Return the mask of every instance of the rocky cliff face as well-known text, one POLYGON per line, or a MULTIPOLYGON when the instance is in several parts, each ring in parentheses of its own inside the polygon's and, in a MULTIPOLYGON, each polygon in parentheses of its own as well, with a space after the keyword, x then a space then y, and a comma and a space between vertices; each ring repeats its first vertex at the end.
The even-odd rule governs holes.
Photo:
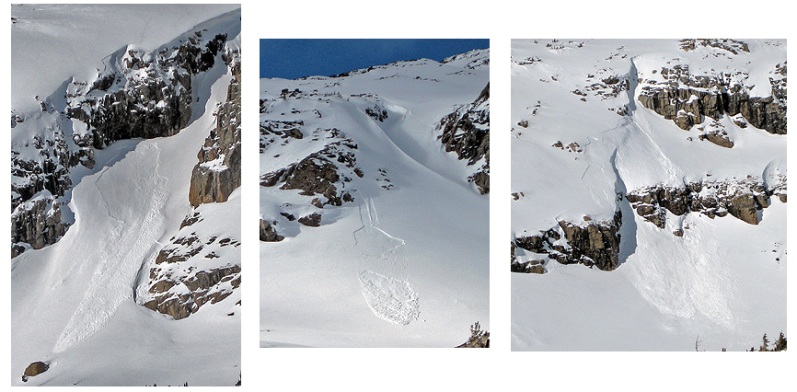
MULTIPOLYGON (((642 85, 638 98, 643 107, 650 109, 667 119, 673 120, 678 127, 685 130, 703 122, 705 116, 717 121, 724 115, 731 117, 741 127, 751 126, 775 134, 787 134, 786 61, 769 71, 770 95, 763 97, 751 96, 750 87, 744 83, 747 76, 744 72, 726 73, 721 72, 715 75, 695 75, 691 73, 688 64, 677 64, 670 67, 663 66, 658 73, 662 79, 657 80, 647 79, 638 81, 642 85)), ((708 130, 706 137, 717 138, 722 132, 708 130)), ((723 145, 710 139, 708 140, 723 145)))
MULTIPOLYGON (((357 164, 358 145, 339 128, 322 128, 308 129, 302 119, 292 119, 280 120, 269 117, 261 120, 260 129, 260 154, 275 153, 274 157, 280 157, 279 149, 285 148, 290 150, 292 145, 312 145, 304 151, 314 151, 278 169, 264 173, 260 178, 260 186, 269 188, 274 187, 287 191, 299 191, 305 206, 291 203, 283 203, 275 212, 275 216, 260 220, 260 241, 273 242, 281 241, 285 236, 278 233, 290 226, 301 224, 307 226, 318 226, 322 224, 323 208, 338 207, 346 203, 354 201, 352 181, 364 177, 364 172, 357 164), (322 211, 308 213, 306 207, 310 205, 322 211)), ((286 102, 290 103, 310 99, 318 99, 328 101, 329 97, 314 93, 306 93, 297 89, 292 90, 284 89, 276 100, 261 100, 261 113, 267 113, 270 105, 286 102)), ((367 108, 364 113, 374 121, 383 122, 387 117, 378 103, 367 108)), ((323 117, 318 110, 312 110, 305 114, 318 118, 323 117)), ((302 111, 295 109, 292 114, 300 115, 302 111)))
POLYGON ((193 168, 189 198, 190 203, 194 206, 204 203, 226 201, 231 193, 240 186, 241 148, 241 109, 241 82, 240 57, 236 51, 225 57, 233 78, 228 87, 226 102, 221 105, 217 112, 217 123, 215 128, 206 139, 204 144, 198 154, 199 163, 193 168))
POLYGON ((160 252, 150 268, 147 294, 141 301, 143 306, 176 319, 186 318, 208 303, 216 303, 225 299, 240 285, 241 277, 240 260, 221 259, 227 247, 240 247, 240 242, 232 237, 221 238, 217 236, 203 237, 193 225, 201 225, 205 218, 198 206, 208 203, 221 203, 227 201, 231 193, 240 186, 241 152, 241 80, 240 57, 238 49, 229 49, 223 57, 232 77, 228 88, 225 102, 219 105, 216 114, 216 126, 210 132, 198 154, 198 162, 192 172, 188 199, 195 210, 184 219, 179 231, 160 252), (220 264, 213 259, 224 260, 220 264))
POLYGON ((468 165, 473 165, 484 159, 483 164, 474 174, 468 177, 468 181, 474 183, 481 194, 489 193, 489 82, 475 101, 468 105, 464 105, 441 119, 437 126, 437 130, 442 132, 439 138, 445 147, 446 152, 456 152, 458 159, 468 161, 468 165))
POLYGON ((284 236, 278 234, 275 227, 276 221, 260 219, 260 226, 259 235, 260 241, 267 242, 278 242, 283 240, 284 236))
POLYGON ((232 238, 215 236, 205 237, 199 234, 193 225, 202 222, 204 218, 201 213, 195 212, 184 220, 179 231, 159 253, 149 271, 149 283, 146 295, 138 300, 147 308, 170 316, 176 320, 188 317, 199 310, 204 304, 221 302, 240 286, 241 278, 240 264, 232 262, 219 263, 214 261, 229 247, 236 248, 240 247, 240 242, 232 238))
POLYGON ((11 169, 12 180, 11 185, 11 238, 12 258, 29 249, 38 249, 54 243, 63 236, 70 224, 61 219, 60 200, 72 186, 72 181, 69 175, 69 168, 77 164, 80 154, 70 151, 60 127, 56 126, 47 130, 48 137, 34 136, 32 142, 24 147, 36 152, 35 157, 28 153, 24 155, 12 148, 11 169))
POLYGON ((772 196, 778 197, 780 201, 786 202, 787 198, 786 189, 786 179, 783 175, 774 186, 768 188, 761 179, 749 178, 733 181, 712 181, 694 182, 686 184, 682 187, 673 187, 662 185, 651 186, 631 191, 625 196, 640 217, 663 229, 666 224, 666 211, 678 216, 690 213, 700 213, 710 218, 723 217, 729 214, 749 224, 757 225, 761 219, 761 210, 770 206, 772 196))
POLYGON ((173 135, 186 125, 191 116, 191 78, 198 73, 206 71, 214 65, 217 55, 227 39, 226 35, 222 34, 207 38, 202 31, 197 31, 178 46, 163 48, 156 52, 150 53, 130 48, 112 55, 110 61, 114 66, 98 74, 94 82, 72 81, 66 89, 67 101, 66 115, 87 124, 94 148, 102 148, 116 140, 138 137, 149 138, 173 135))
POLYGON ((356 171, 356 157, 354 152, 358 147, 352 140, 344 137, 340 138, 338 129, 328 130, 330 138, 339 140, 330 142, 321 150, 309 155, 298 162, 282 169, 264 174, 261 178, 261 186, 269 187, 281 184, 280 190, 301 190, 301 194, 307 196, 322 196, 323 200, 315 197, 312 202, 316 206, 330 205, 339 206, 344 202, 349 202, 354 200, 349 192, 344 190, 345 184, 352 181, 352 177, 356 176, 361 177, 356 171))
POLYGON ((620 230, 622 222, 622 213, 618 210, 612 220, 599 222, 592 221, 585 217, 585 223, 576 223, 565 221, 559 221, 558 226, 541 232, 537 235, 516 237, 511 244, 512 257, 511 268, 512 272, 538 273, 545 273, 545 264, 551 259, 563 264, 582 264, 590 267, 594 266, 605 271, 615 270, 619 266, 620 230), (521 253, 530 259, 525 261, 516 260, 521 253))
POLYGON ((185 126, 191 117, 192 89, 192 77, 212 67, 227 38, 224 34, 210 36, 204 31, 196 31, 155 52, 146 52, 129 47, 112 54, 104 64, 104 69, 91 81, 70 80, 63 92, 55 92, 66 97, 66 107, 57 108, 47 99, 40 101, 41 112, 27 114, 12 112, 12 127, 31 134, 30 139, 14 137, 12 149, 12 257, 30 248, 37 249, 54 243, 63 236, 71 223, 67 220, 54 222, 68 201, 64 197, 73 184, 69 170, 79 164, 90 169, 94 167, 94 151, 105 147, 117 140, 133 138, 150 138, 173 135, 185 126), (35 203, 24 203, 35 197, 40 200, 35 203))
POLYGON ((68 226, 63 222, 59 203, 55 201, 51 194, 44 192, 39 196, 20 204, 11 214, 11 239, 12 243, 11 252, 11 258, 15 257, 29 248, 38 249, 56 242, 65 232, 68 226))

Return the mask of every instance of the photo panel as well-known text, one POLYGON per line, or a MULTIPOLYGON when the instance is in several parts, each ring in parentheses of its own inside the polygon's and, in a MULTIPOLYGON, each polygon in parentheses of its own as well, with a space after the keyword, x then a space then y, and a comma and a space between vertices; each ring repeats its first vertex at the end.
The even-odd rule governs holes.
POLYGON ((489 343, 489 40, 323 39, 265 39, 261 40, 260 121, 260 301, 261 347, 487 347, 489 343))
POLYGON ((232 386, 240 383, 241 332, 241 192, 240 5, 62 5, 11 5, 11 318, 11 385, 84 386, 232 386))
POLYGON ((512 185, 512 350, 521 351, 777 351, 785 349, 786 317, 786 40, 773 39, 743 40, 726 39, 622 40, 529 39, 512 41, 512 185))

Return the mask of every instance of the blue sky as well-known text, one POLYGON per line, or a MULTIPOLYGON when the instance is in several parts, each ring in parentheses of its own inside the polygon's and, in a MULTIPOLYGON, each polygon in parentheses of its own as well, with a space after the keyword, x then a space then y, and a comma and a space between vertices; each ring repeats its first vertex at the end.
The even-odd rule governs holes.
POLYGON ((260 78, 277 77, 289 79, 319 75, 328 76, 375 65, 380 65, 402 60, 412 60, 420 58, 427 58, 439 61, 447 57, 474 49, 489 48, 489 40, 485 39, 261 39, 260 44, 260 78))

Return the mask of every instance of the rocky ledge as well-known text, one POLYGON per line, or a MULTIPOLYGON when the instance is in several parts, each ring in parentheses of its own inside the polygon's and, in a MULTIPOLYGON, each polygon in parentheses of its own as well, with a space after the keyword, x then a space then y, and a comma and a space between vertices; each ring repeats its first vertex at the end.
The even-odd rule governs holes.
POLYGON ((39 249, 54 243, 63 236, 69 226, 63 222, 60 205, 52 196, 45 192, 38 197, 27 201, 19 205, 11 214, 11 258, 16 257, 28 248, 39 249))
POLYGON ((628 192, 626 197, 639 216, 660 228, 666 228, 666 211, 678 216, 690 213, 700 213, 710 218, 723 217, 729 214, 749 224, 757 225, 761 220, 762 216, 761 211, 771 205, 771 196, 778 197, 780 201, 785 203, 787 199, 786 186, 786 176, 779 178, 778 182, 769 189, 762 180, 751 177, 739 180, 725 181, 712 181, 692 182, 679 186, 657 185, 638 189, 628 192))
POLYGON ((354 176, 362 177, 362 173, 356 166, 356 158, 354 151, 359 147, 350 139, 343 137, 340 131, 336 129, 329 129, 330 138, 338 140, 327 143, 323 148, 284 168, 261 175, 260 186, 271 187, 281 184, 280 189, 287 190, 301 190, 301 194, 305 196, 319 196, 324 198, 314 198, 311 203, 322 209, 324 205, 340 206, 344 202, 350 202, 354 200, 349 192, 344 189, 354 176))
POLYGON ((132 48, 112 54, 110 61, 113 66, 98 74, 93 82, 72 81, 67 88, 67 103, 66 114, 87 124, 95 148, 102 148, 116 140, 139 137, 148 138, 171 136, 186 126, 191 116, 192 90, 191 79, 193 75, 206 71, 214 65, 217 55, 224 46, 227 38, 223 33, 212 37, 205 37, 202 31, 197 31, 178 45, 162 48, 156 52, 146 52, 132 48))
POLYGON ((455 152, 459 160, 467 160, 469 165, 473 165, 484 159, 484 162, 478 170, 468 177, 468 181, 474 183, 481 194, 489 193, 489 94, 489 82, 481 92, 475 101, 467 105, 463 105, 441 119, 436 128, 442 134, 438 136, 447 152, 455 152))
MULTIPOLYGON (((281 121, 267 120, 260 124, 261 134, 260 141, 261 153, 265 152, 271 145, 278 142, 282 145, 286 145, 292 140, 310 139, 310 142, 323 142, 323 147, 299 160, 284 167, 262 175, 260 185, 264 187, 278 187, 284 191, 298 190, 300 195, 306 197, 307 202, 304 206, 285 203, 279 207, 279 215, 267 219, 261 218, 260 225, 260 240, 267 242, 277 242, 285 238, 277 232, 280 225, 293 225, 298 223, 307 226, 319 226, 322 222, 322 212, 307 213, 305 206, 310 205, 322 210, 327 207, 336 207, 354 201, 352 183, 355 178, 362 178, 365 174, 357 165, 356 153, 358 145, 337 128, 308 130, 304 128, 304 122, 300 120, 281 121)), ((380 172, 382 178, 387 174, 380 172)), ((393 187, 389 184, 383 187, 393 187)))
POLYGON ((241 243, 232 238, 219 238, 215 236, 204 238, 191 228, 195 225, 200 225, 204 218, 197 208, 200 204, 225 202, 233 191, 240 187, 241 137, 240 55, 237 49, 227 51, 223 57, 232 75, 225 102, 219 105, 216 114, 216 125, 210 132, 198 154, 198 162, 192 172, 188 199, 195 210, 183 220, 179 231, 159 253, 150 269, 147 294, 140 301, 143 306, 176 319, 182 319, 196 312, 206 303, 217 303, 228 297, 240 285, 241 277, 240 262, 223 256, 228 251, 226 247, 238 247, 241 243), (213 262, 217 258, 222 262, 213 262))
POLYGON ((136 300, 149 309, 171 316, 175 320, 185 318, 198 311, 204 304, 221 302, 240 286, 241 278, 241 269, 239 264, 232 262, 217 263, 213 259, 219 259, 232 248, 240 247, 240 242, 234 238, 213 236, 208 237, 200 235, 193 226, 205 220, 200 212, 195 212, 185 218, 177 235, 170 238, 169 242, 159 253, 150 269, 145 293, 136 300))
POLYGON ((193 207, 203 203, 222 202, 226 201, 231 193, 241 185, 241 79, 240 57, 237 49, 229 52, 223 57, 228 64, 232 78, 228 87, 226 101, 219 106, 216 115, 216 126, 210 133, 198 154, 198 162, 192 172, 189 196, 189 200, 193 207))
POLYGON ((512 272, 535 273, 544 273, 547 262, 552 259, 564 264, 581 264, 607 271, 615 270, 619 266, 620 230, 622 219, 622 213, 618 210, 612 219, 607 221, 592 221, 589 217, 585 217, 585 221, 577 223, 565 221, 559 221, 557 226, 535 235, 516 237, 511 244, 512 255, 511 266, 512 272), (526 260, 518 260, 522 255, 526 260))
POLYGON ((691 75, 688 64, 677 64, 670 68, 666 67, 656 70, 663 80, 641 79, 638 100, 644 108, 650 109, 667 119, 672 120, 680 129, 688 130, 694 125, 702 123, 705 116, 718 121, 724 114, 731 117, 740 116, 733 120, 743 128, 748 124, 756 128, 763 129, 772 134, 787 134, 786 62, 775 66, 770 72, 770 96, 756 97, 750 95, 750 88, 739 81, 747 79, 747 75, 741 71, 734 73, 720 73, 716 75, 691 75))

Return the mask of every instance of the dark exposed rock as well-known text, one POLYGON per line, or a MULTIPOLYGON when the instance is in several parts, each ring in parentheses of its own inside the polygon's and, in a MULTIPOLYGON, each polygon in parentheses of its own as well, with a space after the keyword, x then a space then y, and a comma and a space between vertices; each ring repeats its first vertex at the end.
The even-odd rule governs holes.
POLYGON ((278 234, 274 226, 276 222, 262 219, 260 221, 260 241, 269 242, 278 242, 283 240, 284 236, 278 234))
POLYGON ((132 49, 115 53, 115 57, 121 59, 122 69, 102 72, 97 78, 97 82, 87 89, 85 83, 73 81, 67 90, 68 105, 66 112, 68 116, 86 122, 93 134, 94 148, 102 148, 116 140, 139 137, 149 138, 173 135, 186 125, 191 115, 191 76, 209 69, 214 65, 216 56, 226 41, 226 35, 220 34, 203 44, 197 40, 184 42, 170 51, 165 48, 154 54, 132 49), (147 77, 140 77, 144 69, 147 77))
POLYGON ((22 378, 23 382, 27 382, 28 378, 38 375, 45 372, 49 369, 49 365, 44 362, 39 361, 31 363, 27 366, 23 374, 22 378))
POLYGON ((626 198, 636 210, 637 214, 660 228, 664 228, 666 224, 666 210, 679 216, 692 212, 701 213, 711 218, 724 216, 729 214, 749 224, 759 224, 761 217, 760 211, 770 206, 771 202, 771 196, 776 195, 783 201, 786 195, 786 180, 783 176, 778 184, 768 191, 764 184, 758 180, 751 179, 727 181, 708 181, 688 183, 681 187, 676 187, 661 185, 642 188, 628 192, 626 198))
POLYGON ((335 185, 340 179, 336 165, 331 162, 320 154, 314 154, 302 160, 296 165, 288 169, 288 173, 285 179, 285 183, 281 189, 298 189, 304 191, 301 193, 309 196, 320 194, 326 196, 328 200, 333 200, 337 198, 337 189, 335 185))
MULTIPOLYGON (((11 175, 16 179, 11 183, 12 199, 12 211, 22 202, 30 199, 39 192, 46 190, 52 195, 63 196, 72 185, 68 168, 79 163, 79 154, 75 154, 70 151, 60 129, 55 129, 53 133, 53 139, 44 139, 35 135, 31 144, 38 152, 38 160, 29 160, 20 157, 18 152, 12 150, 11 175)), ((93 166, 93 159, 90 165, 93 166)))
POLYGON ((63 222, 59 203, 54 198, 45 196, 19 205, 11 214, 11 258, 15 257, 26 250, 24 246, 18 244, 27 243, 34 249, 40 249, 47 245, 55 244, 65 233, 69 225, 63 222))
POLYGON ((612 221, 595 223, 591 222, 585 226, 578 225, 560 220, 559 224, 564 233, 564 237, 570 246, 570 251, 555 258, 561 263, 566 264, 576 262, 590 266, 594 265, 603 270, 609 271, 615 269, 619 264, 619 254, 620 236, 619 231, 621 223, 621 213, 618 209, 612 221))
POLYGON ((222 267, 209 269, 193 270, 186 276, 174 276, 161 269, 151 269, 150 274, 150 286, 148 291, 151 295, 142 305, 150 309, 169 316, 176 320, 185 318, 196 312, 206 303, 217 303, 230 295, 232 291, 240 286, 240 265, 229 265, 222 267))
POLYGON ((192 213, 194 214, 188 215, 186 216, 181 223, 180 228, 181 229, 184 227, 193 225, 195 223, 202 221, 203 219, 199 213, 197 212, 192 213))
POLYGON ((155 260, 155 264, 168 263, 175 263, 184 261, 200 253, 203 245, 191 246, 199 241, 195 233, 186 237, 180 237, 173 240, 172 243, 178 245, 185 245, 185 247, 166 247, 160 251, 155 260))
POLYGON ((320 226, 321 218, 322 218, 320 214, 318 213, 312 213, 312 214, 301 217, 298 220, 298 222, 306 226, 316 227, 320 226))
MULTIPOLYGON (((305 136, 301 129, 304 125, 304 122, 300 120, 287 120, 283 121, 275 120, 270 120, 264 121, 260 124, 260 151, 261 153, 279 137, 282 139, 292 138, 297 139, 301 139, 305 136)), ((262 104, 264 104, 269 101, 263 101, 262 104)))
POLYGON ((739 219, 749 224, 757 225, 759 222, 759 217, 758 210, 765 208, 759 204, 752 194, 740 194, 742 195, 733 196, 728 203, 727 209, 730 214, 739 219))
POLYGON ((511 272, 529 273, 542 274, 546 272, 545 268, 543 265, 543 260, 532 260, 523 262, 515 260, 511 265, 511 272))
POLYGON ((595 266, 601 270, 610 271, 616 269, 619 264, 620 228, 622 220, 622 213, 618 210, 611 221, 597 221, 591 220, 585 224, 576 224, 565 221, 560 221, 558 226, 531 236, 517 237, 512 243, 512 272, 537 273, 544 273, 546 260, 533 259, 528 261, 518 261, 515 255, 517 247, 564 264, 574 264, 579 263, 588 266, 595 266), (561 239, 565 239, 565 243, 561 243, 561 239))
POLYGON ((233 77, 228 87, 226 102, 220 105, 216 114, 216 128, 210 132, 198 154, 199 163, 195 166, 192 172, 189 194, 189 200, 193 207, 203 203, 220 202, 226 201, 230 194, 241 185, 240 171, 241 165, 241 130, 240 57, 237 51, 232 51, 225 56, 229 63, 230 71, 233 77))
POLYGON ((481 194, 488 194, 490 190, 490 177, 489 168, 488 164, 484 164, 481 169, 472 175, 468 177, 468 181, 473 183, 477 188, 481 194))
POLYGON ((641 88, 638 100, 644 107, 652 110, 667 119, 673 120, 680 128, 688 130, 695 124, 702 122, 704 116, 717 120, 723 115, 734 116, 740 113, 750 125, 774 134, 786 134, 787 128, 785 89, 785 79, 771 79, 772 95, 767 97, 751 97, 746 87, 739 84, 731 84, 729 77, 720 76, 695 76, 690 74, 687 65, 676 65, 671 69, 663 68, 661 73, 667 77, 667 81, 661 85, 652 80, 641 88))
POLYGON ((338 140, 329 143, 321 150, 311 154, 297 162, 281 169, 261 175, 260 186, 271 187, 282 182, 281 190, 302 190, 301 194, 307 196, 321 195, 327 200, 323 201, 319 199, 313 203, 321 206, 328 205, 339 206, 346 202, 350 202, 354 200, 350 193, 344 189, 346 183, 351 182, 351 176, 357 175, 357 170, 362 174, 362 170, 356 167, 356 157, 354 152, 358 147, 352 140, 341 136, 338 129, 325 130, 329 133, 329 137, 338 140))
POLYGON ((727 51, 735 55, 741 52, 749 52, 748 44, 742 41, 730 39, 684 39, 680 41, 680 48, 685 51, 695 50, 698 46, 711 47, 727 51))
POLYGON ((717 145, 728 148, 732 148, 735 144, 728 136, 725 132, 710 132, 699 136, 699 140, 707 140, 717 145))
POLYGON ((376 104, 373 108, 366 108, 365 113, 370 117, 374 118, 376 121, 383 122, 388 118, 388 112, 376 104))
POLYGON ((467 160, 469 165, 475 164, 484 157, 484 163, 479 170, 468 178, 468 182, 473 182, 482 194, 489 193, 489 82, 474 102, 460 107, 455 111, 442 118, 436 128, 442 132, 439 137, 447 152, 456 152, 458 159, 467 160))

